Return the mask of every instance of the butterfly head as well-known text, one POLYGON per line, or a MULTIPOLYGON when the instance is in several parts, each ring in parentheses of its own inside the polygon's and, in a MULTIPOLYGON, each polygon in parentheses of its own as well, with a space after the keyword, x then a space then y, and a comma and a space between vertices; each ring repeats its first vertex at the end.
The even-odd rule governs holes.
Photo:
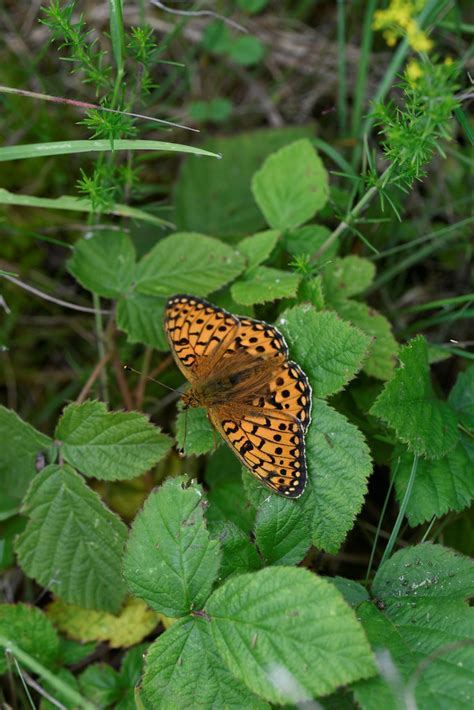
POLYGON ((199 392, 192 388, 183 393, 182 398, 182 403, 183 409, 185 409, 204 406, 203 405, 202 397, 199 396, 199 392))

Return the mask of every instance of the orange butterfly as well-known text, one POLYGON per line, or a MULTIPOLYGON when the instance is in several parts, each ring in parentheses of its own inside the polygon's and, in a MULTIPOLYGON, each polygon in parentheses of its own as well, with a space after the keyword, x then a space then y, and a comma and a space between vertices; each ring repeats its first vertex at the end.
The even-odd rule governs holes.
POLYGON ((177 365, 191 384, 191 388, 183 394, 183 408, 204 406, 212 423, 242 462, 258 480, 275 492, 289 498, 297 498, 304 492, 307 476, 305 457, 304 434, 310 422, 311 404, 311 388, 305 375, 297 364, 288 360, 288 349, 284 338, 276 328, 264 322, 245 317, 238 317, 199 298, 188 295, 176 295, 169 299, 165 311, 165 330, 177 365))

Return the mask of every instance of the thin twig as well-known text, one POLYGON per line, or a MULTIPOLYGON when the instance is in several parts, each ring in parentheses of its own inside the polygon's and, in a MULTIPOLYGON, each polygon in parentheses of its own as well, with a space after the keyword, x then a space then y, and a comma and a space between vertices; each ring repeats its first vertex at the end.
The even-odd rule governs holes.
POLYGON ((31 687, 42 696, 55 706, 61 710, 67 710, 66 706, 60 702, 51 695, 39 684, 22 668, 22 675, 27 684, 31 687))
POLYGON ((110 352, 104 355, 97 363, 86 382, 76 400, 76 404, 82 404, 87 396, 92 386, 99 376, 103 368, 110 358, 111 355, 110 352))
POLYGON ((125 406, 128 411, 134 410, 134 405, 133 400, 128 384, 124 375, 124 371, 123 366, 120 362, 117 352, 114 352, 112 362, 118 386, 120 390, 125 406))
MULTIPOLYGON (((58 305, 74 310, 87 313, 96 314, 96 309, 82 306, 56 298, 32 286, 27 284, 12 276, 1 273, 0 277, 8 280, 13 283, 45 300, 55 303, 58 305)), ((101 314, 109 314, 110 310, 101 310, 101 314)))
POLYGON ((212 17, 218 19, 240 31, 245 33, 249 33, 247 29, 235 21, 211 10, 178 10, 165 5, 158 0, 150 0, 153 5, 164 11, 174 15, 194 17, 204 17, 202 16, 212 17))

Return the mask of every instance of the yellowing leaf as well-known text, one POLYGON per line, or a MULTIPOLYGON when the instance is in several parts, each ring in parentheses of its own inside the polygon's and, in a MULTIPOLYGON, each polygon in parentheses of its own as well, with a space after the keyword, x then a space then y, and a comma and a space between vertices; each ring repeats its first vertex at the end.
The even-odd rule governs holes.
POLYGON ((161 617, 153 611, 142 601, 131 596, 125 603, 119 615, 85 609, 75 605, 65 603, 58 599, 52 602, 47 608, 46 612, 48 616, 58 629, 72 638, 83 642, 92 641, 106 641, 113 648, 127 647, 141 642, 157 625, 161 617))

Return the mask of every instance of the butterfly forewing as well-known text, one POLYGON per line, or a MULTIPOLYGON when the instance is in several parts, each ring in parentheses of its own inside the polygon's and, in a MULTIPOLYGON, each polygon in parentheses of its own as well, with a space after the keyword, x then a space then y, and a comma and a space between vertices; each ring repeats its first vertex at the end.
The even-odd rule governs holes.
POLYGON ((311 388, 305 375, 296 363, 287 360, 288 350, 283 337, 276 328, 263 322, 245 317, 238 318, 200 298, 178 294, 169 300, 165 312, 165 327, 172 351, 181 370, 200 394, 202 406, 207 407, 211 421, 245 466, 263 483, 274 491, 289 498, 299 497, 305 488, 306 472, 304 434, 310 422, 311 402, 311 388))

